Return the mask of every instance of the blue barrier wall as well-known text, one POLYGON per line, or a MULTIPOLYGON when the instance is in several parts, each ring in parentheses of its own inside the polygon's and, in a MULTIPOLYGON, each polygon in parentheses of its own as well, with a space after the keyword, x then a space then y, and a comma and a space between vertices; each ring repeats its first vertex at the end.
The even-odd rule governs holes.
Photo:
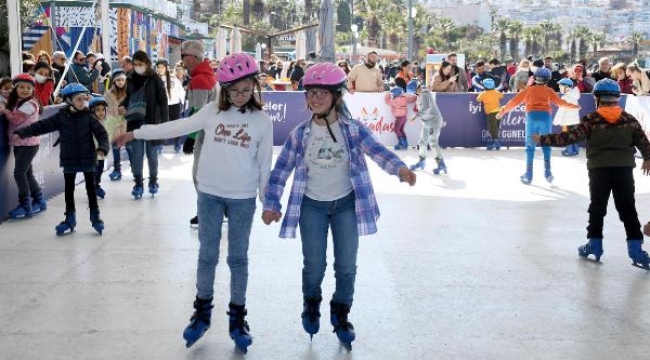
MULTIPOLYGON (((445 123, 440 139, 441 145, 449 147, 473 147, 484 146, 489 136, 486 130, 485 117, 481 105, 475 101, 477 94, 454 94, 438 93, 437 102, 441 110, 445 123)), ((274 145, 279 146, 283 144, 288 134, 296 125, 310 118, 310 113, 306 106, 304 92, 270 92, 264 94, 264 110, 274 119, 274 145)), ((59 165, 59 148, 51 146, 58 137, 58 132, 41 136, 41 147, 33 164, 35 174, 44 191, 45 196, 49 198, 63 191, 63 177, 59 165)), ((14 162, 11 148, 8 144, 7 127, 8 123, 4 116, 0 116, 0 221, 7 219, 7 212, 17 205, 17 190, 13 177, 14 162)), ((383 99, 384 94, 365 94, 357 99, 363 102, 360 112, 352 112, 353 116, 358 117, 368 125, 385 145, 393 145, 395 138, 391 133, 393 121, 388 108, 383 99)), ((503 146, 523 146, 524 142, 525 117, 522 105, 504 118, 501 129, 503 146)), ((581 116, 595 109, 595 102, 591 94, 583 94, 580 100, 581 116)), ((416 142, 420 124, 413 122, 408 122, 406 131, 412 144, 416 142)), ((46 118, 58 111, 58 107, 46 107, 41 118, 46 118)), ((503 103, 512 98, 515 94, 506 94, 503 103)), ((625 107, 625 97, 621 104, 625 107)))

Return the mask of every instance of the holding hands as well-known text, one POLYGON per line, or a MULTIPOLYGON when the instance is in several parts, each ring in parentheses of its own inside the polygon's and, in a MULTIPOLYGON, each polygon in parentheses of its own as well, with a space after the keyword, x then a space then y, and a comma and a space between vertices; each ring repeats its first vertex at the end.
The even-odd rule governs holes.
POLYGON ((131 132, 127 132, 116 136, 114 140, 117 144, 119 147, 124 146, 129 142, 135 139, 133 133, 131 132))
POLYGON ((273 222, 279 222, 282 216, 282 214, 278 211, 269 210, 265 210, 262 215, 262 219, 265 225, 269 225, 273 222))

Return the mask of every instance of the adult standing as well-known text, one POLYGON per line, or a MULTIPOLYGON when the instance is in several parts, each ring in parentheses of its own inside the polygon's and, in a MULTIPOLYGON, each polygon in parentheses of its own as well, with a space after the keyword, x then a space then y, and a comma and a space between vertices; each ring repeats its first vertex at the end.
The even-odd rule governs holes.
MULTIPOLYGON (((59 73, 58 78, 54 78, 57 85, 60 82, 66 67, 66 57, 64 52, 60 51, 55 51, 52 56, 52 68, 58 71, 59 73)), ((56 77, 56 73, 55 72, 55 77, 56 77)))
POLYGON ((591 75, 595 82, 608 78, 613 79, 611 72, 612 65, 610 59, 607 57, 601 57, 598 62, 598 70, 593 72, 591 75))
MULTIPOLYGON (((144 51, 136 51, 133 55, 133 72, 127 81, 127 97, 124 102, 126 110, 127 131, 131 132, 146 124, 159 124, 169 121, 168 102, 164 83, 154 70, 150 59, 144 51)), ((157 180, 158 164, 157 146, 163 142, 155 140, 134 140, 129 143, 131 150, 131 165, 135 183, 132 194, 136 200, 141 198, 143 193, 143 167, 145 152, 148 160, 149 176, 149 192, 154 196, 158 191, 159 186, 157 180)))
MULTIPOLYGON (((182 104, 185 98, 185 91, 183 88, 182 84, 170 70, 169 63, 166 59, 161 59, 156 62, 156 71, 163 81, 168 99, 169 117, 170 121, 178 120, 181 114, 182 104)), ((174 138, 174 150, 177 154, 181 149, 181 137, 174 138)))
POLYGON ((91 71, 88 70, 86 62, 87 62, 86 57, 81 51, 76 51, 73 58, 73 62, 71 65, 66 77, 67 83, 78 83, 84 86, 85 88, 90 89, 92 84, 97 78, 99 74, 103 69, 101 65, 97 66, 91 71))
POLYGON ((430 87, 432 92, 458 92, 458 75, 452 75, 453 69, 453 65, 447 61, 443 61, 439 70, 434 75, 430 87))
POLYGON ((633 89, 633 80, 627 76, 626 71, 627 66, 623 63, 618 63, 612 67, 610 71, 612 78, 618 83, 622 94, 634 94, 633 89))
MULTIPOLYGON (((197 40, 191 40, 183 42, 181 50, 181 57, 184 66, 190 73, 190 80, 186 94, 186 98, 189 114, 190 116, 197 112, 208 103, 216 100, 217 96, 217 79, 208 61, 204 59, 205 48, 202 42, 197 40)), ((183 149, 184 153, 194 153, 194 160, 192 174, 195 187, 197 189, 198 184, 196 175, 204 138, 204 131, 199 131, 188 136, 185 142, 183 149)), ((190 221, 190 225, 194 227, 198 227, 198 216, 194 216, 190 221)))
POLYGON ((457 65, 457 53, 451 53, 447 56, 447 60, 452 66, 452 76, 457 75, 458 92, 468 92, 469 88, 469 83, 467 74, 466 70, 462 68, 457 65))
POLYGON ((295 67, 291 73, 290 78, 292 89, 295 91, 302 91, 301 81, 305 74, 304 69, 307 65, 305 59, 299 59, 296 63, 295 67))
POLYGON ((559 92, 559 86, 558 82, 564 77, 560 72, 555 66, 553 62, 553 58, 550 56, 546 56, 543 61, 544 67, 551 71, 551 78, 547 84, 548 87, 552 88, 555 92, 559 92))
POLYGON ((412 70, 413 66, 409 60, 403 60, 400 65, 400 69, 396 75, 396 79, 398 78, 402 78, 406 84, 407 84, 413 79, 414 75, 412 70))
POLYGON ((127 76, 130 76, 133 72, 133 61, 131 57, 127 55, 125 55, 120 61, 120 65, 121 67, 125 72, 127 76))
POLYGON ((635 63, 632 63, 627 66, 626 73, 633 81, 633 90, 634 94, 639 95, 650 95, 650 71, 642 69, 635 63))
POLYGON ((377 66, 377 52, 372 51, 367 54, 366 59, 363 64, 359 64, 353 67, 348 76, 348 88, 350 93, 359 92, 384 92, 383 79, 381 71, 377 66))

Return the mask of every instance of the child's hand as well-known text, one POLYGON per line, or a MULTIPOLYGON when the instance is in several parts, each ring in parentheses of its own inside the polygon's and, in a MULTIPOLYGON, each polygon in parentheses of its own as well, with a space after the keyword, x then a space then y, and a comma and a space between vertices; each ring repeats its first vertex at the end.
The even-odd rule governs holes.
POLYGON ((642 164, 642 168, 641 168, 644 175, 650 175, 650 160, 644 160, 642 164))
POLYGON ((410 186, 414 186, 416 182, 416 174, 412 171, 405 167, 403 167, 399 169, 399 173, 398 173, 400 180, 400 181, 407 182, 410 186))
POLYGON ((121 107, 118 107, 117 111, 118 115, 124 115, 126 114, 126 110, 123 106, 119 106, 121 107))
POLYGON ((16 142, 21 140, 21 137, 17 134, 13 134, 12 137, 12 142, 16 142))
POLYGON ((282 216, 282 214, 281 213, 277 211, 265 210, 262 215, 262 219, 264 223, 264 224, 269 225, 273 222, 279 222, 282 216))
POLYGON ((535 144, 539 144, 541 140, 540 135, 538 134, 533 134, 532 137, 532 139, 535 144))
POLYGON ((648 223, 643 227, 643 231, 644 235, 649 236, 650 236, 650 222, 648 223))

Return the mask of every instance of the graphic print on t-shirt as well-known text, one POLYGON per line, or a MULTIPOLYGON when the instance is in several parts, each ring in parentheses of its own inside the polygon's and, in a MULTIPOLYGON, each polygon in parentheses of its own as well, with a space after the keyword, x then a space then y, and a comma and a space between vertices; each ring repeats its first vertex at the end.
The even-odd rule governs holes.
POLYGON ((327 170, 335 168, 340 165, 344 158, 345 152, 342 142, 334 142, 328 132, 318 134, 314 133, 313 136, 313 145, 309 148, 307 156, 310 162, 314 165, 320 166, 321 170, 327 170))
POLYGON ((250 144, 251 137, 248 133, 248 124, 227 124, 219 123, 215 129, 213 141, 216 142, 238 147, 248 148, 250 144))

